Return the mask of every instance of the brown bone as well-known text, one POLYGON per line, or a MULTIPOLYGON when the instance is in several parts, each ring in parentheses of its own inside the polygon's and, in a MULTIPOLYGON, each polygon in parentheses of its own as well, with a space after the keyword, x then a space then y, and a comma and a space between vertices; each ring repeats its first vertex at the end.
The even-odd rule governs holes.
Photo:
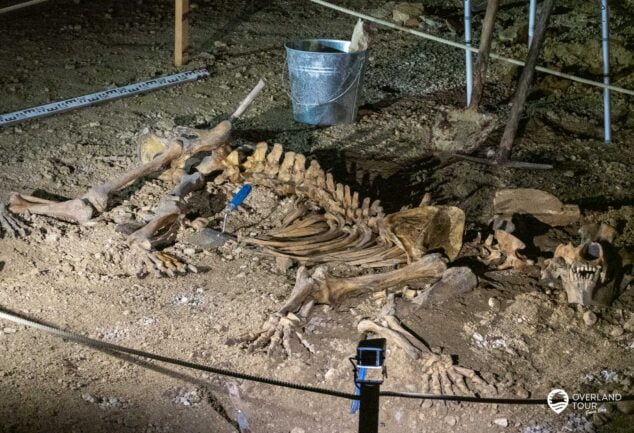
POLYGON ((128 186, 137 180, 143 177, 160 170, 180 156, 182 152, 182 143, 174 139, 168 147, 165 152, 149 162, 133 169, 110 181, 92 188, 84 195, 83 199, 87 200, 98 212, 102 212, 106 210, 109 198, 111 194, 128 186))
POLYGON ((93 214, 93 208, 81 199, 77 199, 60 202, 52 201, 30 196, 14 193, 10 196, 9 203, 9 210, 14 213, 24 214, 28 213, 48 216, 72 222, 84 223, 90 220, 93 214))
POLYGON ((311 277, 303 266, 298 270, 296 283, 289 299, 278 313, 283 314, 297 310, 310 297, 318 303, 331 304, 346 296, 350 296, 362 292, 369 292, 381 290, 391 287, 405 284, 421 278, 439 278, 446 269, 445 261, 440 254, 431 254, 401 268, 384 273, 367 275, 349 278, 332 277, 326 273, 326 268, 322 266, 317 268, 311 277))

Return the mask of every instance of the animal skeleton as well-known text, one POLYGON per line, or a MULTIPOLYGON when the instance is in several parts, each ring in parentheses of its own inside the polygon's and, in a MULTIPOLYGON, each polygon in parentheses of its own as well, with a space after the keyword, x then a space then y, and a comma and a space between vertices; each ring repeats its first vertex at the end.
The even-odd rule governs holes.
MULTIPOLYGON (((335 182, 332 174, 325 172, 316 160, 308 163, 304 155, 284 151, 281 145, 256 144, 254 153, 245 159, 238 150, 231 151, 229 140, 233 120, 241 115, 264 86, 261 81, 245 99, 233 115, 209 131, 177 127, 167 139, 145 133, 141 147, 143 164, 112 180, 92 188, 83 197, 63 202, 54 202, 18 194, 11 195, 8 208, 11 213, 44 215, 83 224, 107 208, 111 195, 147 175, 165 170, 163 177, 179 182, 157 206, 151 221, 128 236, 128 244, 141 255, 144 271, 172 275, 177 272, 196 271, 194 267, 157 249, 173 242, 185 215, 187 194, 204 186, 206 175, 217 173, 213 180, 216 184, 248 182, 268 187, 281 196, 295 195, 301 203, 284 220, 281 227, 260 238, 241 240, 260 247, 271 255, 300 263, 295 285, 287 302, 269 318, 261 331, 239 338, 252 350, 264 347, 271 350, 281 344, 287 354, 291 354, 290 338, 295 335, 308 350, 313 348, 299 331, 302 320, 306 318, 315 303, 334 303, 346 296, 389 288, 421 279, 439 280, 447 268, 445 256, 453 261, 461 251, 465 214, 457 207, 424 205, 385 216, 379 202, 361 197, 348 186, 335 182), (402 267, 384 272, 340 279, 328 274, 325 264, 334 262, 367 268, 402 267), (187 161, 200 152, 212 152, 196 166, 192 174, 184 173, 187 161), (309 265, 319 265, 309 273, 309 265)), ((435 392, 439 382, 443 392, 469 392, 464 380, 467 376, 477 386, 485 384, 473 371, 454 366, 447 358, 422 349, 415 358, 427 357, 426 368, 436 373, 429 377, 435 392)), ((0 212, 0 221, 2 229, 11 235, 25 235, 23 223, 6 212, 0 212)), ((385 334, 383 328, 363 321, 359 330, 385 334)), ((383 319, 392 325, 391 332, 404 334, 393 315, 383 319)), ((405 347, 412 355, 415 349, 405 347)))

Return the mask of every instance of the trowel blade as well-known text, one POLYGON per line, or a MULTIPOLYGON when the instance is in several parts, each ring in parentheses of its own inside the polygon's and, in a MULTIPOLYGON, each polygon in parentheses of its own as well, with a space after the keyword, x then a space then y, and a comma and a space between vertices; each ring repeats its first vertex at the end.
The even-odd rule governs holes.
POLYGON ((232 235, 227 233, 223 233, 219 230, 208 228, 206 228, 196 233, 195 233, 189 237, 188 242, 198 246, 205 249, 211 249, 218 248, 225 244, 228 241, 232 240, 236 240, 236 237, 232 235))

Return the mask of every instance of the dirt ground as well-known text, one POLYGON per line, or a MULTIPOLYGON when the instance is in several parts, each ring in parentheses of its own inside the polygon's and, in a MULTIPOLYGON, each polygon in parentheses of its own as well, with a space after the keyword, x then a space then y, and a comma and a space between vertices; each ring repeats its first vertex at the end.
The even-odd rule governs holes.
MULTIPOLYGON (((136 136, 144 127, 165 132, 178 125, 208 128, 227 116, 261 76, 268 85, 235 129, 236 145, 265 141, 315 157, 340 180, 382 201, 389 212, 417 203, 429 191, 434 203, 460 206, 467 214, 466 241, 489 229, 493 193, 499 188, 526 187, 549 191, 566 203, 580 205, 584 222, 605 222, 617 227, 616 248, 634 250, 634 117, 634 98, 613 94, 614 135, 612 144, 602 143, 601 90, 538 75, 512 156, 515 160, 555 164, 552 170, 517 170, 434 156, 429 139, 437 105, 463 105, 464 60, 461 51, 381 28, 373 36, 358 123, 315 128, 293 122, 287 93, 284 42, 309 37, 349 38, 355 19, 308 3, 276 0, 269 2, 199 0, 192 9, 192 58, 186 69, 208 68, 212 75, 205 80, 0 129, 0 201, 4 203, 12 190, 53 199, 73 197, 137 164, 136 136)), ((313 355, 294 345, 294 355, 251 353, 230 342, 242 334, 257 331, 290 293, 296 268, 280 274, 273 260, 256 249, 232 243, 218 250, 206 250, 188 242, 195 230, 186 228, 169 251, 195 265, 200 272, 169 278, 134 276, 119 223, 143 218, 172 185, 152 177, 117 194, 109 211, 92 223, 80 226, 42 217, 28 217, 32 233, 25 239, 0 239, 0 306, 95 338, 172 357, 298 383, 353 391, 350 357, 362 336, 355 331, 358 319, 377 315, 383 301, 369 296, 355 297, 333 307, 317 306, 303 330, 316 351, 313 355)), ((607 308, 567 305, 564 290, 541 283, 538 272, 494 271, 467 260, 481 278, 477 290, 441 303, 414 308, 406 298, 399 299, 399 317, 418 335, 498 385, 502 396, 543 398, 556 386, 572 392, 618 392, 634 395, 634 298, 631 288, 607 308), (582 316, 589 309, 598 316, 598 323, 587 327, 582 316)), ((158 371, 3 321, 0 325, 0 432, 236 432, 235 409, 226 390, 227 378, 184 370, 158 371)), ((4 113, 179 71, 171 64, 173 1, 60 0, 0 17, 0 113, 4 113)), ((559 415, 542 406, 438 405, 424 410, 417 401, 386 398, 381 402, 381 432, 634 432, 632 405, 608 406, 605 418, 570 409, 559 415)), ((347 401, 238 380, 245 413, 254 432, 354 432, 358 421, 347 401)), ((600 81, 598 6, 570 0, 557 2, 542 60, 552 67, 600 81)), ((612 12, 614 84, 634 89, 634 4, 620 1, 612 12)), ((264 188, 256 188, 243 212, 229 222, 229 230, 248 236, 274 226, 294 202, 280 201, 264 188)), ((503 1, 493 51, 520 58, 525 56, 525 4, 503 1)), ((421 364, 412 361, 398 347, 388 347, 386 390, 420 391, 421 364)), ((494 63, 483 108, 505 119, 518 70, 494 63)), ((449 38, 460 39, 460 2, 425 1, 428 30, 449 38)), ((192 216, 209 216, 216 228, 227 196, 212 187, 191 196, 192 216)), ((393 3, 347 0, 337 3, 380 17, 390 16, 393 3)), ((577 241, 576 226, 547 232, 551 243, 577 241)), ((489 137, 482 154, 492 149, 502 136, 500 127, 489 137)), ((478 29, 483 13, 475 12, 473 28, 478 29)))

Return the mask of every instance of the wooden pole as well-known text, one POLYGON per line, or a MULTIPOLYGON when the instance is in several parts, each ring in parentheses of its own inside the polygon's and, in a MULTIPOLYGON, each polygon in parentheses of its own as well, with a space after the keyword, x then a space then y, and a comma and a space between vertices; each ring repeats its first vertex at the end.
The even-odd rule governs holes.
POLYGON ((190 35, 189 22, 190 0, 175 0, 175 44, 174 61, 176 66, 181 66, 188 62, 188 54, 190 35))
POLYGON ((544 40, 547 26, 554 4, 554 0, 545 0, 542 7, 534 37, 530 47, 526 64, 522 71, 512 105, 510 116, 505 128, 500 144, 497 159, 498 164, 508 162, 524 106, 532 82, 539 53, 544 40))
POLYGON ((469 108, 473 110, 478 110, 482 98, 488 65, 495 20, 499 5, 499 0, 489 0, 488 3, 482 29, 478 54, 475 69, 473 92, 471 101, 469 108))

